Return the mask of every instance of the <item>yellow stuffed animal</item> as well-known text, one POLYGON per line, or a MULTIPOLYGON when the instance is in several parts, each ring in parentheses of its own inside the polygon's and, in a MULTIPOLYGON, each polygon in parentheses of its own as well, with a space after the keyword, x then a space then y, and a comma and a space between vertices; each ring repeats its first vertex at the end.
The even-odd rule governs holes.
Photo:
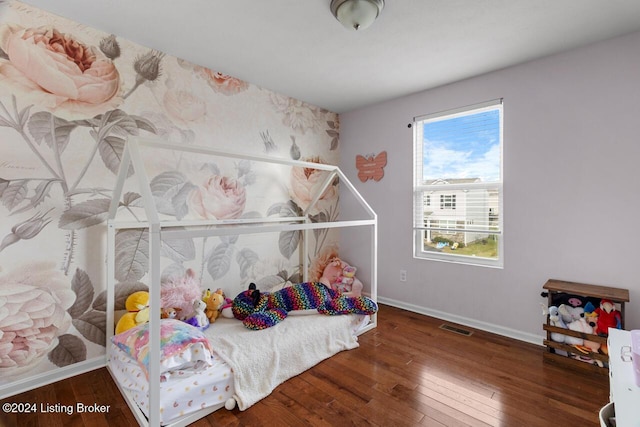
POLYGON ((222 305, 224 304, 225 300, 222 290, 220 288, 215 292, 211 292, 208 288, 203 294, 202 300, 205 302, 206 306, 205 314, 209 320, 209 323, 213 323, 218 317, 220 313, 222 305))
POLYGON ((134 327, 148 322, 149 318, 149 293, 145 291, 139 291, 129 295, 126 300, 125 307, 128 312, 121 317, 116 326, 115 333, 119 334, 134 327))

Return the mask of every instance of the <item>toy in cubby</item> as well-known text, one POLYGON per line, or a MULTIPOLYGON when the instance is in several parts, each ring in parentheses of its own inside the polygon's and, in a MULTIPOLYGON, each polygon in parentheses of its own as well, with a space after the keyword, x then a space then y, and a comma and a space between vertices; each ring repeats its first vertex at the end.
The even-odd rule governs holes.
POLYGON ((608 329, 611 328, 622 329, 621 322, 622 324, 621 313, 616 308, 614 303, 608 299, 602 299, 598 308, 594 309, 597 316, 597 323, 594 332, 595 333, 601 336, 608 336, 608 329))
MULTIPOLYGON (((556 327, 564 329, 568 329, 568 328, 561 315, 557 306, 552 306, 548 307, 542 303, 543 311, 543 315, 548 316, 549 320, 549 324, 556 327)), ((555 342, 561 343, 565 343, 567 336, 563 334, 555 332, 552 332, 550 335, 551 340, 555 342)), ((566 356, 567 352, 560 350, 556 350, 557 353, 566 356)))
MULTIPOLYGON (((549 324, 553 326, 578 332, 589 335, 594 334, 597 318, 597 314, 593 302, 597 299, 568 294, 559 294, 553 296, 552 300, 560 304, 557 306, 554 305, 547 307, 543 304, 543 313, 549 317, 549 324)), ((583 361, 597 364, 603 366, 601 361, 592 359, 587 356, 591 353, 598 353, 602 346, 600 343, 582 338, 555 332, 551 332, 549 336, 552 341, 572 346, 579 352, 575 353, 567 353, 565 350, 553 349, 556 354, 578 358, 583 361)), ((543 293, 542 296, 548 297, 548 294, 543 293)))
POLYGON ((555 325, 550 316, 543 326, 547 333, 547 339, 544 343, 547 350, 543 355, 546 361, 605 375, 609 372, 605 368, 609 366, 609 357, 607 345, 607 339, 609 328, 617 328, 624 329, 625 303, 629 301, 629 290, 615 287, 590 284, 554 279, 549 279, 544 283, 542 296, 547 299, 546 307, 557 306, 559 314, 567 327, 573 329, 565 334, 565 342, 559 342, 558 334, 563 335, 561 326, 555 325), (582 339, 582 345, 578 340, 574 345, 572 339, 582 339), (569 357, 565 357, 560 351, 566 351, 569 357), (586 363, 575 363, 574 359, 586 363))

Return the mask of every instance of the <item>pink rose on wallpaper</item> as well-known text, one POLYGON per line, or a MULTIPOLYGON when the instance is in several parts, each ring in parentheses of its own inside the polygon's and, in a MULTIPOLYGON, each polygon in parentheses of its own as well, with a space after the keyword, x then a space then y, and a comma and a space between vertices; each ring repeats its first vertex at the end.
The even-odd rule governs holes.
POLYGON ((204 77, 212 89, 217 92, 227 95, 234 95, 248 89, 248 83, 244 81, 228 75, 220 73, 204 67, 197 67, 199 74, 204 77))
POLYGON ((26 265, 0 277, 0 375, 14 375, 30 369, 57 345, 58 337, 67 331, 71 324, 71 318, 67 310, 74 303, 76 296, 71 287, 71 280, 55 269, 55 264, 42 262, 26 265))
MULTIPOLYGON (((293 167, 291 171, 290 182, 290 187, 289 191, 291 199, 302 209, 307 209, 314 196, 321 188, 327 176, 327 172, 311 168, 293 167)), ((329 185, 319 200, 317 208, 321 208, 329 202, 336 200, 337 194, 337 188, 333 185, 329 185)), ((317 163, 323 163, 316 157, 305 161, 317 163)))
POLYGON ((6 25, 0 31, 0 47, 7 54, 8 60, 0 60, 0 82, 4 85, 10 85, 25 102, 35 103, 56 112, 60 116, 93 116, 113 108, 122 101, 117 95, 120 89, 120 76, 112 61, 95 47, 89 47, 74 39, 71 35, 63 34, 52 28, 25 29, 6 25))
POLYGON ((194 212, 200 217, 206 219, 231 219, 240 217, 244 210, 246 199, 245 188, 236 180, 231 178, 213 175, 206 180, 203 185, 195 189, 189 194, 188 203, 190 210, 194 212))

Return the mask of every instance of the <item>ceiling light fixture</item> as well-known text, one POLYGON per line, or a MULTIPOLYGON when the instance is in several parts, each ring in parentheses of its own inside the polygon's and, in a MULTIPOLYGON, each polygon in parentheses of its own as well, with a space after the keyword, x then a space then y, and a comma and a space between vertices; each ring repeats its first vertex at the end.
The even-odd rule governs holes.
POLYGON ((347 29, 361 30, 370 26, 375 20, 384 7, 384 0, 332 0, 330 6, 331 11, 338 21, 342 23, 347 29))

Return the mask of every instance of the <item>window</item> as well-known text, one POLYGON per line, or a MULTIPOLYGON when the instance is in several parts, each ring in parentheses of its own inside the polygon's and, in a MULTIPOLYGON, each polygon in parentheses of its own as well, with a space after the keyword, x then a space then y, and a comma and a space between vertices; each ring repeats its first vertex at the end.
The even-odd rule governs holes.
POLYGON ((414 256, 420 258, 496 267, 503 267, 503 178, 502 174, 503 130, 503 110, 502 99, 472 106, 416 118, 414 122, 414 256))
POLYGON ((455 194, 451 195, 440 195, 440 209, 455 209, 456 198, 455 194))

